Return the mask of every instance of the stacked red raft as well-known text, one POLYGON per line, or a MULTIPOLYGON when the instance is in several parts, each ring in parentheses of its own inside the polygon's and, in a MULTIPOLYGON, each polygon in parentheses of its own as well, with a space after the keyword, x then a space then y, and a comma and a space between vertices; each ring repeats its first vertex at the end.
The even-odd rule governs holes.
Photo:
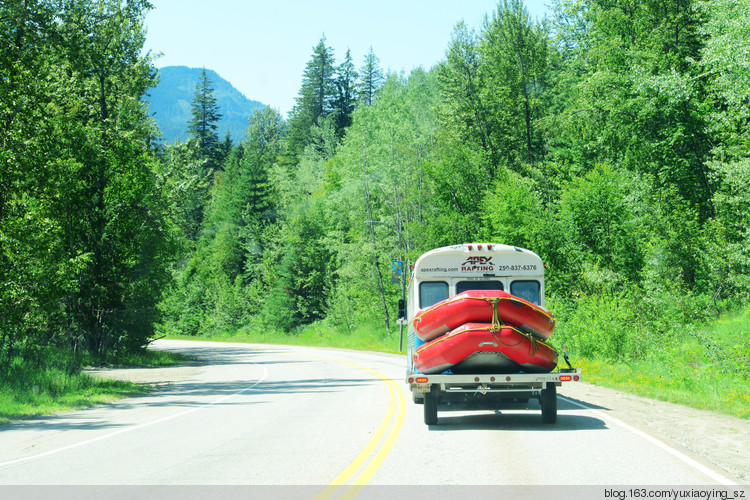
POLYGON ((415 367, 422 373, 429 374, 439 373, 449 370, 455 373, 479 373, 550 372, 556 367, 557 351, 545 342, 552 334, 555 324, 552 314, 545 309, 501 290, 470 290, 440 302, 418 313, 413 320, 417 337, 426 343, 417 349, 414 356, 415 367))

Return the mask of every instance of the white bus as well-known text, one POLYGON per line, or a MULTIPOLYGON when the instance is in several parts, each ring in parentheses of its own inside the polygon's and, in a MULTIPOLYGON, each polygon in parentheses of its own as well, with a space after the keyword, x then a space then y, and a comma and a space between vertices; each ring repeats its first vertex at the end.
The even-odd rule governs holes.
POLYGON ((470 243, 435 249, 420 256, 414 265, 408 289, 406 312, 408 327, 407 354, 407 380, 416 403, 425 404, 425 423, 432 424, 437 422, 437 403, 458 399, 466 400, 469 394, 488 396, 484 398, 490 406, 504 399, 539 399, 544 422, 552 423, 557 419, 556 388, 562 381, 580 381, 580 370, 566 370, 552 373, 484 374, 456 374, 422 375, 414 367, 414 354, 423 342, 416 335, 413 319, 417 313, 441 301, 468 290, 502 290, 544 308, 544 264, 538 255, 528 249, 493 243, 470 243))
POLYGON ((416 261, 408 290, 407 309, 407 318, 409 326, 408 341, 410 364, 413 357, 413 350, 419 347, 421 341, 415 335, 413 319, 417 312, 443 300, 468 290, 503 290, 544 308, 544 265, 538 255, 526 249, 500 244, 479 243, 458 245, 436 249, 424 254, 416 261))

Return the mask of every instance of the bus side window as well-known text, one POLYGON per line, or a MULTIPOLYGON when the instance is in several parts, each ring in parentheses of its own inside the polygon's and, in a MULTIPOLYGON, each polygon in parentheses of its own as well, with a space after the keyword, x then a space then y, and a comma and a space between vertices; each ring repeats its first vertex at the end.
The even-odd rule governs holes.
POLYGON ((421 282, 419 285, 419 307, 423 308, 431 306, 440 301, 448 298, 448 284, 445 282, 421 282))
POLYGON ((540 303, 540 285, 538 281, 513 281, 511 284, 511 289, 510 293, 529 302, 539 305, 540 303))

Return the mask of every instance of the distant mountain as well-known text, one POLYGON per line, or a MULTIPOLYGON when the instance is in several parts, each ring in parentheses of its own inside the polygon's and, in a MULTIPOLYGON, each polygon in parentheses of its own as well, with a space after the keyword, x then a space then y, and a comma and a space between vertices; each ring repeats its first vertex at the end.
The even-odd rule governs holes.
MULTIPOLYGON (((147 99, 150 103, 150 109, 163 135, 163 139, 167 144, 179 139, 183 141, 188 138, 187 123, 191 118, 191 103, 195 96, 195 91, 202 69, 182 66, 167 66, 159 70, 159 82, 156 88, 151 89, 148 93, 147 99)), ((217 131, 219 140, 223 140, 228 132, 235 143, 239 142, 244 136, 248 121, 254 110, 265 108, 264 104, 249 99, 214 71, 205 69, 211 82, 222 117, 219 122, 217 131)))

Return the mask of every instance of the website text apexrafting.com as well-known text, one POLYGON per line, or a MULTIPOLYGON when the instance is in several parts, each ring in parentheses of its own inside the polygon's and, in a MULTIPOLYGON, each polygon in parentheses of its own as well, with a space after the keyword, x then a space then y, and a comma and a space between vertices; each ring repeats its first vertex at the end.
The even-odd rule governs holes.
POLYGON ((458 268, 434 267, 436 268, 422 268, 421 267, 420 272, 425 273, 433 273, 440 272, 444 273, 449 272, 454 272, 458 271, 458 268))
POLYGON ((651 498, 672 499, 693 498, 716 499, 737 499, 746 498, 746 490, 708 489, 697 489, 693 488, 687 489, 666 489, 632 488, 620 490, 608 488, 605 491, 605 498, 614 498, 620 500, 636 498, 651 498))

